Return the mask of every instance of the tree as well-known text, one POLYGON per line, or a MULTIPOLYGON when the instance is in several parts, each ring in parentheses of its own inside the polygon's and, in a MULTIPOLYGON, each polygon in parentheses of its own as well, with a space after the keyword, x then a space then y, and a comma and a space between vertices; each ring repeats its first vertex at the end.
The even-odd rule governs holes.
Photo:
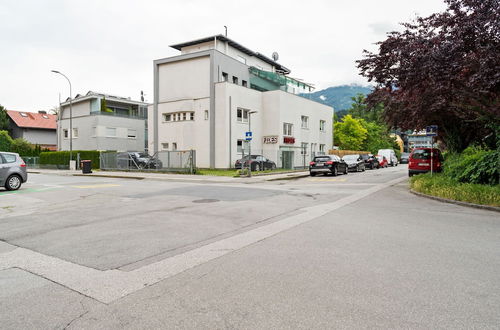
POLYGON ((390 126, 405 129, 420 129, 432 124, 437 124, 440 128, 440 136, 450 150, 461 151, 471 143, 485 141, 486 137, 496 136, 492 141, 498 141, 498 136, 500 121, 500 76, 497 71, 500 66, 500 9, 499 0, 445 0, 448 7, 446 11, 423 18, 419 16, 414 22, 402 24, 405 29, 401 32, 389 32, 386 40, 378 43, 379 49, 376 54, 364 50, 364 59, 357 61, 361 74, 377 84, 374 90, 367 98, 369 104, 373 106, 382 102, 385 107, 384 118, 390 126))
POLYGON ((350 115, 343 116, 343 122, 336 122, 334 125, 335 138, 335 142, 341 149, 350 150, 361 150, 363 141, 365 140, 367 134, 367 130, 363 127, 359 120, 354 118, 350 115))
POLYGON ((4 151, 8 152, 11 150, 11 146, 13 141, 12 139, 6 130, 0 130, 0 151, 4 151))
POLYGON ((35 152, 36 148, 26 140, 22 138, 17 138, 12 141, 10 148, 10 151, 13 152, 17 153, 21 156, 33 156, 35 152))
POLYGON ((0 130, 8 130, 9 128, 9 118, 6 110, 1 104, 0 107, 0 130))
MULTIPOLYGON (((379 149, 395 148, 395 138, 391 137, 385 125, 377 123, 373 121, 367 121, 361 118, 360 122, 362 126, 366 129, 367 133, 366 138, 362 143, 361 150, 369 151, 376 155, 379 149)), ((400 146, 397 146, 398 151, 400 146)))

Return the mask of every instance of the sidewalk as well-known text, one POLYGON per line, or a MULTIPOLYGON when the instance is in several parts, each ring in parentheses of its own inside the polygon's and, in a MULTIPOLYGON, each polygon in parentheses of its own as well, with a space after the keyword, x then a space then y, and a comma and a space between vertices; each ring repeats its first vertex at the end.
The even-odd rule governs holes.
POLYGON ((201 175, 175 174, 167 173, 143 172, 109 171, 103 171, 95 170, 90 174, 84 174, 80 171, 64 170, 38 169, 28 169, 28 174, 42 174, 49 175, 72 176, 86 176, 112 178, 117 178, 141 180, 152 180, 186 182, 211 183, 254 183, 279 180, 289 180, 309 176, 309 171, 304 171, 288 173, 267 173, 264 175, 255 175, 250 178, 246 177, 236 177, 201 175))

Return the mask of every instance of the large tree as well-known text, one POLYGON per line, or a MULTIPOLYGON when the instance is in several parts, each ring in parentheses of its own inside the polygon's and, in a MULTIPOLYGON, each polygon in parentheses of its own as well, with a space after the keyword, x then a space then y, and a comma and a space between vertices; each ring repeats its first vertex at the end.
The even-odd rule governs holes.
POLYGON ((8 130, 9 128, 9 118, 6 110, 1 104, 0 107, 0 130, 8 130))
POLYGON ((334 125, 335 139, 334 143, 342 149, 347 150, 361 150, 364 141, 365 141, 367 134, 367 130, 364 128, 359 119, 354 119, 351 115, 347 115, 342 118, 342 122, 336 122, 334 125))
POLYGON ((372 105, 383 103, 385 108, 384 117, 391 126, 406 129, 423 128, 428 125, 437 124, 440 128, 440 136, 450 150, 462 150, 471 143, 483 141, 497 141, 500 124, 500 0, 445 0, 448 7, 444 13, 437 13, 425 18, 419 17, 412 22, 403 24, 404 32, 389 32, 387 39, 378 43, 379 49, 376 53, 364 51, 364 59, 357 61, 361 74, 377 84, 374 90, 368 97, 368 103, 372 105))

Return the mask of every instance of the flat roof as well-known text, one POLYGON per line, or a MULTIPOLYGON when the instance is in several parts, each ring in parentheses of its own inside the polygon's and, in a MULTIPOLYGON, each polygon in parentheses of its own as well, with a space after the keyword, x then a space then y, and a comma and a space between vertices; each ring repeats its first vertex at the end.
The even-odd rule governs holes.
POLYGON ((231 46, 235 48, 248 55, 257 57, 263 61, 276 67, 276 71, 285 74, 289 74, 291 71, 287 68, 266 56, 260 53, 255 52, 244 46, 223 35, 219 34, 220 35, 216 35, 195 40, 181 43, 172 45, 169 46, 180 51, 182 48, 195 45, 212 41, 216 39, 226 42, 231 46))

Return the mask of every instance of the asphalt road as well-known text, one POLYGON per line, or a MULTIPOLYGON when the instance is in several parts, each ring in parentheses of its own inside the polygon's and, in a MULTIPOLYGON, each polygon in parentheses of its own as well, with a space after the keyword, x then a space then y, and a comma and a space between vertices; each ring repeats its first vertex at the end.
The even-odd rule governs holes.
POLYGON ((20 192, 0 191, 0 321, 2 329, 80 328, 91 329, 151 328, 256 329, 283 328, 447 328, 451 329, 498 328, 500 322, 500 219, 497 213, 452 205, 414 196, 408 192, 405 166, 330 177, 319 177, 260 183, 203 183, 60 176, 34 174, 20 192))

